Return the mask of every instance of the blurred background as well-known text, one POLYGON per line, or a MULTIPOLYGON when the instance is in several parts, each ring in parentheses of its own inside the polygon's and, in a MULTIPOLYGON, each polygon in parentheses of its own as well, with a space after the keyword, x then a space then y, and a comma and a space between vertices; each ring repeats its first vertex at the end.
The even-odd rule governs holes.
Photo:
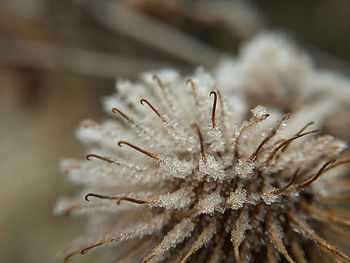
MULTIPOLYGON (((136 79, 141 71, 172 65, 183 72, 190 72, 197 64, 212 69, 223 54, 237 54, 240 44, 266 29, 280 30, 288 34, 313 55, 316 65, 333 69, 350 78, 350 15, 350 0, 285 1, 263 1, 153 0, 2 0, 0 4, 0 214, 0 262, 62 262, 62 257, 56 256, 75 236, 82 232, 84 218, 54 217, 51 210, 57 197, 71 194, 75 189, 66 182, 59 171, 59 161, 65 157, 84 158, 84 150, 74 137, 74 130, 82 119, 88 118, 99 120, 107 117, 101 110, 101 98, 113 92, 116 77, 136 79)), ((71 262, 88 262, 93 257, 75 257, 71 262)))

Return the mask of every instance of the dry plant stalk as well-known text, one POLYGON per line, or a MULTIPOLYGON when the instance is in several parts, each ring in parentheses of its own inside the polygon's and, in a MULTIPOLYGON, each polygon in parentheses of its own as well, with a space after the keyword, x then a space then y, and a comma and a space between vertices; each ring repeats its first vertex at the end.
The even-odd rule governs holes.
MULTIPOLYGON (((247 119, 246 105, 239 98, 221 91, 212 77, 202 70, 197 70, 191 78, 182 78, 175 70, 162 70, 155 74, 149 73, 143 75, 142 82, 118 81, 118 93, 105 100, 105 107, 119 119, 98 124, 92 121, 84 121, 77 132, 78 137, 92 147, 86 161, 64 160, 61 167, 70 181, 84 186, 83 193, 75 198, 62 200, 57 204, 56 211, 65 215, 88 214, 90 221, 87 235, 79 239, 68 248, 66 260, 77 254, 84 254, 93 249, 109 244, 115 244, 108 256, 109 262, 296 262, 331 262, 343 259, 350 261, 350 257, 334 246, 322 236, 325 229, 331 231, 350 225, 350 213, 334 208, 331 203, 347 195, 350 189, 347 166, 349 162, 340 156, 347 147, 344 142, 327 135, 316 135, 320 130, 311 128, 313 120, 306 119, 301 105, 297 115, 275 110, 268 113, 266 107, 258 106, 251 110, 251 116, 247 119), (290 123, 304 123, 297 127, 290 123)), ((350 234, 344 227, 342 234, 349 238, 350 234)), ((305 107, 305 112, 311 108, 305 107)))

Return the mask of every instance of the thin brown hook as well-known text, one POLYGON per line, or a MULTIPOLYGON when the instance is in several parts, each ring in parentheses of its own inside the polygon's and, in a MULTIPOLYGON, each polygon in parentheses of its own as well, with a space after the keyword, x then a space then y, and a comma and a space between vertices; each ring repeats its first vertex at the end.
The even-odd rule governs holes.
POLYGON ((212 123, 214 129, 216 126, 216 120, 215 115, 216 111, 217 99, 217 93, 215 91, 211 91, 210 93, 210 97, 212 95, 214 95, 214 97, 212 109, 212 123))
POLYGON ((207 160, 206 155, 205 149, 204 146, 203 137, 199 127, 198 124, 194 123, 191 125, 194 126, 196 128, 198 136, 199 136, 201 150, 201 154, 203 158, 205 163, 206 163, 207 160))
POLYGON ((146 155, 159 162, 161 162, 163 161, 156 156, 156 155, 145 150, 143 150, 143 149, 128 142, 124 141, 119 141, 118 144, 119 147, 122 147, 123 144, 127 145, 132 148, 133 148, 138 151, 146 155))
POLYGON ((333 158, 325 163, 319 170, 316 174, 305 181, 305 182, 298 184, 296 189, 299 191, 303 189, 307 186, 309 185, 318 179, 319 177, 329 165, 334 163, 336 160, 336 158, 333 158))
POLYGON ((113 160, 109 159, 110 158, 105 157, 95 154, 88 154, 86 157, 86 159, 90 161, 91 159, 89 158, 93 157, 99 159, 108 163, 110 163, 119 164, 113 160))
POLYGON ((124 113, 117 108, 113 108, 112 111, 113 113, 117 113, 119 114, 130 123, 134 125, 135 124, 134 120, 133 120, 124 113))
POLYGON ((295 181, 300 171, 300 168, 298 168, 295 172, 292 178, 285 186, 275 190, 272 192, 274 195, 278 195, 282 193, 288 189, 295 181))
POLYGON ((121 201, 127 201, 132 202, 138 204, 145 204, 149 202, 146 200, 137 199, 124 196, 119 197, 109 196, 92 193, 87 193, 89 194, 86 194, 84 199, 87 201, 91 201, 89 199, 89 197, 95 197, 100 199, 115 200, 117 201, 117 204, 120 204, 121 201))
POLYGON ((145 99, 141 99, 140 101, 141 105, 144 105, 145 102, 153 111, 164 123, 167 123, 167 121, 159 112, 149 101, 145 99))

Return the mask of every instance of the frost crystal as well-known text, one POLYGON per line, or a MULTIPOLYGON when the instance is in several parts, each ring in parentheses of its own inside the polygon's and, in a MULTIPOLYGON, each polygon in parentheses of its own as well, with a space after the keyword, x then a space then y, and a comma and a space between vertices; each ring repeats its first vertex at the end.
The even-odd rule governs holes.
MULTIPOLYGON (((327 135, 315 135, 319 130, 311 127, 322 124, 337 105, 332 101, 322 100, 317 103, 305 103, 295 97, 293 103, 288 100, 293 88, 307 86, 316 89, 310 82, 317 74, 313 72, 308 60, 283 41, 268 36, 251 42, 232 67, 233 75, 221 75, 220 68, 214 77, 200 68, 191 78, 182 78, 175 70, 163 70, 154 74, 144 73, 142 82, 119 81, 117 85, 118 92, 104 101, 107 111, 113 112, 116 119, 99 124, 92 121, 84 121, 76 133, 79 139, 92 147, 86 161, 66 160, 62 161, 62 171, 72 183, 82 185, 84 194, 75 198, 59 200, 55 212, 59 214, 86 214, 89 218, 87 235, 68 248, 66 259, 104 245, 115 244, 109 255, 110 262, 201 262, 242 262, 315 261, 315 253, 324 252, 324 262, 339 257, 350 261, 348 256, 321 237, 334 231, 349 239, 350 235, 342 230, 337 224, 349 226, 349 213, 332 207, 329 203, 347 198, 350 187, 349 180, 345 177, 347 160, 340 156, 347 146, 344 142, 327 135), (250 111, 244 100, 248 97, 253 100, 274 101, 268 108, 257 106, 250 111), (284 102, 289 103, 290 114, 277 106, 284 102)), ((305 97, 311 96, 307 90, 301 90, 305 97)), ((347 101, 336 95, 343 104, 347 101)))
POLYGON ((246 201, 247 192, 246 190, 241 188, 237 188, 234 192, 230 193, 230 197, 226 200, 226 204, 230 207, 234 209, 237 209, 242 208, 246 201))

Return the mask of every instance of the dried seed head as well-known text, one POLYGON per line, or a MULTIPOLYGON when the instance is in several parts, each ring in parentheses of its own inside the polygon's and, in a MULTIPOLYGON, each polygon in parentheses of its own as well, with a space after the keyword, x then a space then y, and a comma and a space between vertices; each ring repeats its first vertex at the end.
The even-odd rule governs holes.
MULTIPOLYGON (((85 202, 82 197, 61 203, 56 210, 67 215, 82 212, 88 213, 91 221, 89 236, 70 246, 65 260, 77 254, 84 254, 92 249, 108 244, 118 244, 110 253, 111 262, 117 260, 148 262, 256 262, 285 260, 289 262, 300 261, 313 261, 320 247, 327 257, 329 253, 340 258, 350 261, 349 257, 321 236, 340 228, 336 224, 348 226, 350 213, 333 208, 329 203, 350 190, 349 180, 340 177, 349 160, 335 161, 347 147, 343 142, 329 136, 315 135, 319 130, 308 130, 313 122, 307 119, 301 127, 290 126, 289 122, 300 124, 302 116, 279 112, 267 113, 264 107, 258 106, 252 110, 252 115, 249 120, 239 123, 247 113, 235 113, 235 104, 222 92, 214 91, 214 82, 207 73, 198 71, 188 82, 192 88, 192 94, 183 80, 172 71, 163 71, 155 75, 146 75, 145 80, 154 78, 153 87, 145 85, 140 104, 146 103, 156 115, 148 114, 132 105, 121 100, 117 102, 123 111, 113 107, 113 112, 119 113, 131 128, 120 127, 120 133, 114 129, 119 125, 103 124, 83 127, 79 134, 85 139, 84 129, 88 129, 95 150, 111 156, 111 149, 106 147, 106 142, 115 139, 120 147, 126 145, 141 153, 119 147, 114 154, 118 159, 108 157, 98 154, 89 154, 86 161, 65 161, 63 169, 74 182, 78 182, 86 188, 85 202), (130 117, 123 113, 134 112, 130 117)), ((137 92, 130 86, 127 94, 137 92)))

